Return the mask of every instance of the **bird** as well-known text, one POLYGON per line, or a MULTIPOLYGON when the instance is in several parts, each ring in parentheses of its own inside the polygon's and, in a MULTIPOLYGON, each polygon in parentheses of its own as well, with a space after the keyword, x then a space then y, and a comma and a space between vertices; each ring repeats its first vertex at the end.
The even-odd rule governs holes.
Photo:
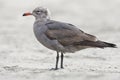
POLYGON ((27 12, 23 14, 23 16, 27 16, 31 15, 35 17, 35 21, 33 27, 33 29, 35 36, 40 43, 49 49, 56 51, 57 55, 56 58, 56 62, 54 70, 58 70, 59 57, 61 57, 60 67, 61 69, 64 68, 63 64, 64 54, 67 53, 74 53, 74 52, 82 50, 88 48, 107 48, 105 47, 117 48, 116 44, 105 42, 100 40, 95 36, 87 33, 81 30, 74 25, 73 24, 59 21, 53 20, 50 18, 49 10, 46 8, 42 7, 38 7, 36 8, 31 12, 27 12))

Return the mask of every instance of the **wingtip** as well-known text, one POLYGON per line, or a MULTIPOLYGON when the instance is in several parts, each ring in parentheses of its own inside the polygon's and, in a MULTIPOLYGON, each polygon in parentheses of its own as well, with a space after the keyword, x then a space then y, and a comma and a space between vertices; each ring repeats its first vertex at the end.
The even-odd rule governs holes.
POLYGON ((114 45, 113 49, 114 48, 118 48, 117 45, 114 45))
POLYGON ((117 48, 118 48, 116 44, 110 44, 109 43, 110 47, 117 48))

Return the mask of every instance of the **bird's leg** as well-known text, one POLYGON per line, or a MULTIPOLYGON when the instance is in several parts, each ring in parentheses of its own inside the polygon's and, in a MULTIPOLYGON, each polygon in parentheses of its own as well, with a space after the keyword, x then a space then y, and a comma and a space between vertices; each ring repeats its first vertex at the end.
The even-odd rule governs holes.
POLYGON ((56 63, 56 64, 55 70, 59 69, 58 68, 59 56, 59 52, 57 51, 56 63))
POLYGON ((63 66, 63 61, 64 55, 62 51, 61 54, 61 68, 65 68, 63 66))

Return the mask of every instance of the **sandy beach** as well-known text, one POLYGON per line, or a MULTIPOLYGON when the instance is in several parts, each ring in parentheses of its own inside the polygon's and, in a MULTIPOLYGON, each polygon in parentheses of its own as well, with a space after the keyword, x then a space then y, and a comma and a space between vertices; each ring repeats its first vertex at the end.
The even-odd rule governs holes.
POLYGON ((120 44, 120 1, 118 0, 76 0, 72 1, 68 0, 25 0, 14 0, 10 1, 6 0, 0 0, 0 8, 1 12, 0 19, 0 80, 74 80, 119 80, 120 78, 120 44), (82 30, 88 33, 93 34, 99 38, 101 40, 117 44, 118 48, 108 48, 102 49, 94 48, 96 49, 91 48, 82 50, 75 53, 66 53, 64 62, 65 68, 54 71, 55 70, 49 70, 55 66, 56 52, 48 49, 41 45, 36 39, 34 35, 33 30, 34 17, 24 17, 21 15, 25 12, 31 12, 34 8, 39 6, 43 6, 49 8, 49 9, 51 13, 51 19, 64 22, 71 23, 75 25, 82 30))

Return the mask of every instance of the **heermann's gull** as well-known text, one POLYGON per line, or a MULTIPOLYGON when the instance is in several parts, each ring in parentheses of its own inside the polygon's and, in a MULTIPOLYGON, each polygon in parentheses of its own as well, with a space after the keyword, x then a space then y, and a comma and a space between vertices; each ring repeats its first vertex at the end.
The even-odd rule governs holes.
POLYGON ((38 7, 34 9, 32 13, 24 13, 23 16, 33 15, 35 18, 36 19, 34 25, 34 32, 36 37, 38 41, 46 47, 50 49, 55 50, 57 53, 56 61, 56 65, 55 69, 58 69, 59 53, 60 51, 61 55, 61 68, 63 68, 63 59, 64 55, 63 54, 67 52, 71 52, 72 53, 78 51, 82 49, 89 48, 96 48, 96 47, 100 48, 109 47, 116 48, 116 45, 111 43, 104 42, 99 40, 94 36, 86 33, 79 29, 75 26, 71 24, 57 21, 51 20, 49 16, 48 11, 46 8, 40 7, 38 7))

